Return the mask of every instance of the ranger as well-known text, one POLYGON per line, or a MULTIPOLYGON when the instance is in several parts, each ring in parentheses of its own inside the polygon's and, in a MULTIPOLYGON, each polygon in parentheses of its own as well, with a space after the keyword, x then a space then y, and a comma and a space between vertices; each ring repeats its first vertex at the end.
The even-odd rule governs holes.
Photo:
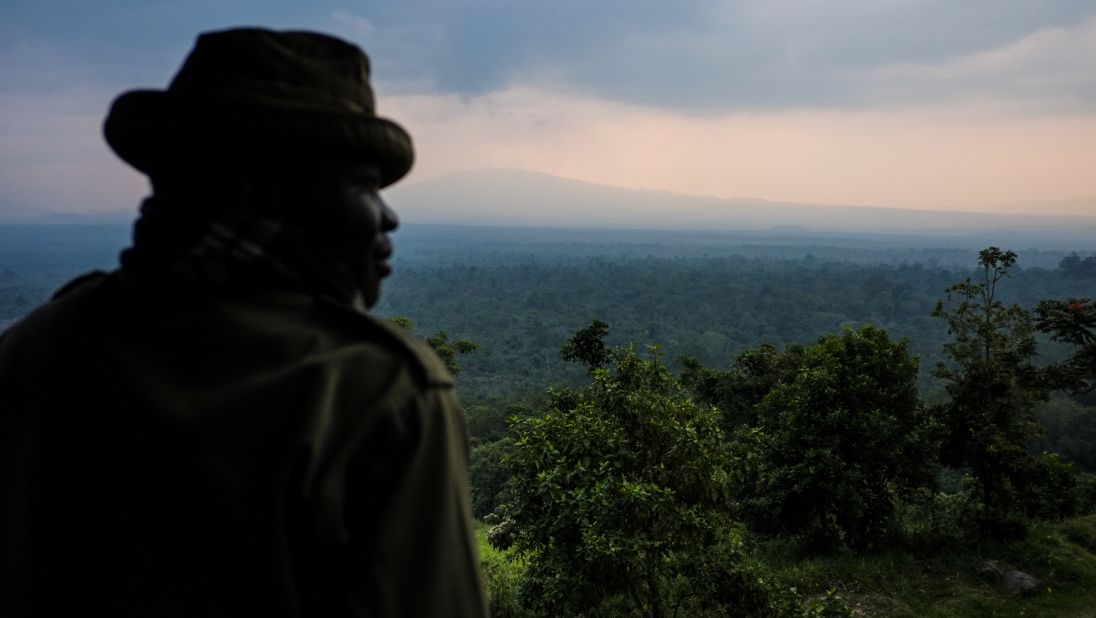
POLYGON ((389 264, 397 218, 377 193, 406 174, 414 160, 410 137, 399 125, 376 115, 367 56, 353 44, 317 33, 238 29, 203 34, 166 91, 129 91, 116 99, 105 122, 105 140, 122 159, 149 177, 152 186, 118 270, 79 277, 0 337, 0 616, 484 616, 486 611, 468 499, 466 431, 449 373, 428 347, 366 311, 377 301, 389 264))

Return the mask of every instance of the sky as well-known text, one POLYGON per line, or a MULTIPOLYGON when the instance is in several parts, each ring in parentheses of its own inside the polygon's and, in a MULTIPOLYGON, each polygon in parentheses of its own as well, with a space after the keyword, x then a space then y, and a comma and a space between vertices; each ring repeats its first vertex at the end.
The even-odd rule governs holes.
POLYGON ((659 189, 688 194, 830 204, 957 210, 1024 209, 1048 213, 1064 203, 1096 213, 1096 2, 1089 0, 414 0, 290 2, 286 0, 5 0, 0 6, 0 217, 33 211, 94 212, 133 210, 147 189, 144 179, 114 156, 101 138, 101 123, 114 96, 128 89, 165 87, 201 31, 241 25, 317 30, 349 39, 371 55, 380 113, 405 125, 415 139, 417 163, 405 184, 471 168, 518 168, 622 187, 659 189))

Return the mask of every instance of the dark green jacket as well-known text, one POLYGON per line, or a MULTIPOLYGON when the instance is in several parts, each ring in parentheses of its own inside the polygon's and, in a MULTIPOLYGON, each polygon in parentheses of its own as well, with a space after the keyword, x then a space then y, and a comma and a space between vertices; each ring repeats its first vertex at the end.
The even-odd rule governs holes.
POLYGON ((86 277, 68 286, 57 298, 9 329, 0 344, 0 616, 483 616, 486 611, 468 503, 466 432, 449 373, 428 347, 385 323, 356 310, 290 291, 167 286, 117 272, 86 277))

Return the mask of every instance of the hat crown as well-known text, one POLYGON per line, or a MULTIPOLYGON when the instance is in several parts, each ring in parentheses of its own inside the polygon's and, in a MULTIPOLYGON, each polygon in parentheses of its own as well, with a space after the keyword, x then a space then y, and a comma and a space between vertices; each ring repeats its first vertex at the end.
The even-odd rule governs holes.
POLYGON ((336 38, 313 32, 276 32, 260 29, 235 29, 201 34, 194 48, 168 87, 168 92, 177 96, 264 104, 332 112, 353 112, 371 115, 375 113, 374 96, 369 82, 370 68, 368 57, 356 46, 336 38))

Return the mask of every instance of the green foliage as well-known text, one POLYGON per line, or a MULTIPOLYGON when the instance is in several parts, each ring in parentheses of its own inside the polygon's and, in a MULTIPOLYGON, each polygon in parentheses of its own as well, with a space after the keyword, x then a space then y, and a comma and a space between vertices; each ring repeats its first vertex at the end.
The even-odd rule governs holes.
POLYGON ((599 320, 593 320, 590 325, 576 332, 573 337, 564 344, 560 352, 560 357, 564 360, 578 362, 587 367, 591 373, 598 369, 605 367, 609 360, 609 356, 604 342, 604 338, 608 332, 608 324, 599 320))
POLYGON ((674 615, 773 618, 847 618, 852 615, 849 607, 832 586, 821 594, 805 597, 796 586, 782 582, 759 565, 747 563, 739 542, 726 539, 721 550, 709 552, 709 560, 694 565, 690 572, 676 580, 674 588, 678 601, 674 609, 674 615))
POLYGON ((1026 445, 1039 432, 1033 412, 1036 403, 1047 397, 1039 373, 1032 363, 1036 350, 1032 316, 1019 305, 1006 305, 999 300, 998 286, 1015 264, 1017 254, 990 246, 979 253, 980 276, 976 282, 969 278, 948 288, 948 298, 938 303, 933 315, 945 320, 952 339, 944 347, 953 364, 940 363, 934 373, 945 382, 949 400, 936 409, 948 430, 942 453, 945 462, 954 466, 969 466, 977 479, 986 509, 982 528, 987 534, 1008 536, 1022 532, 1022 512, 1025 506, 1025 487, 1039 480, 1036 462, 1027 452, 1026 445))
POLYGON ((761 402, 777 385, 792 382, 803 360, 804 348, 798 344, 789 345, 782 354, 772 344, 762 344, 756 348, 747 350, 737 355, 731 368, 727 372, 703 367, 699 360, 689 357, 681 357, 682 369, 681 380, 692 389, 695 399, 699 402, 717 406, 723 414, 725 428, 731 430, 744 426, 755 426, 758 421, 756 409, 761 402))
POLYGON ((446 331, 440 331, 427 338, 427 342, 435 351, 453 375, 459 374, 461 369, 458 359, 458 355, 466 354, 478 349, 480 344, 469 339, 461 339, 450 342, 446 331))
POLYGON ((1028 515, 1036 518, 1057 520, 1089 512, 1093 505, 1088 503, 1087 489, 1084 476, 1074 470, 1072 464, 1063 462, 1057 453, 1044 453, 1036 462, 1034 468, 1037 481, 1029 484, 1025 500, 1029 507, 1028 515))
POLYGON ((1091 552, 1096 556, 1096 517, 1093 516, 1073 518, 1062 522, 1060 528, 1064 535, 1072 542, 1082 547, 1091 552))
POLYGON ((392 316, 387 318, 386 319, 391 323, 407 332, 412 333, 414 332, 414 323, 410 318, 403 316, 392 316))
POLYGON ((509 460, 513 473, 505 509, 513 545, 529 561, 525 593, 536 608, 552 615, 590 612, 615 598, 622 598, 635 612, 664 617, 675 600, 671 596, 674 579, 714 560, 707 554, 720 546, 720 534, 726 528, 729 492, 729 456, 714 408, 694 405, 655 351, 650 358, 642 358, 631 348, 616 348, 607 352, 608 368, 594 369, 590 386, 561 398, 545 416, 517 420, 514 427, 516 437, 509 460))
POLYGON ((1047 402, 1036 409, 1037 419, 1042 430, 1041 434, 1033 441, 1029 450, 1036 452, 1052 451, 1060 454, 1063 460, 1073 464, 1080 470, 1088 472, 1096 472, 1096 421, 1096 410, 1086 407, 1075 398, 1057 392, 1047 402))
POLYGON ((494 441, 477 444, 472 448, 470 472, 471 493, 473 514, 479 518, 483 518, 497 510, 504 487, 511 476, 510 468, 505 458, 508 450, 514 441, 507 437, 494 441))
MULTIPOLYGON (((977 251, 883 250, 870 256, 845 247, 840 250, 811 249, 820 259, 803 260, 804 247, 758 247, 756 237, 746 246, 718 247, 713 237, 689 248, 690 257, 681 257, 664 245, 665 233, 652 234, 652 245, 579 244, 567 233, 551 246, 536 241, 532 233, 519 244, 483 244, 483 233, 469 231, 469 240, 454 244, 451 237, 416 246, 404 237, 397 267, 376 311, 408 316, 427 334, 443 329, 453 338, 471 337, 482 345, 478 352, 462 357, 458 388, 463 398, 488 396, 525 397, 552 384, 580 385, 588 378, 584 367, 559 361, 559 344, 596 316, 614 325, 607 344, 633 343, 641 350, 650 343, 662 346, 669 360, 685 354, 712 368, 726 369, 736 354, 768 341, 781 350, 792 344, 814 341, 820 334, 839 331, 843 324, 874 323, 886 329, 894 339, 908 337, 911 351, 921 357, 925 391, 937 388, 929 374, 947 340, 946 324, 929 316, 943 289, 961 278, 950 264, 973 262, 977 251)), ((1024 270, 1012 273, 1014 283, 1003 290, 1003 300, 1033 307, 1039 299, 1093 295, 1091 283, 1066 276, 1054 267, 1063 254, 1024 252, 1024 270), (1040 261, 1052 269, 1032 268, 1040 261)), ((1043 350, 1056 353, 1063 343, 1043 350)))
POLYGON ((969 472, 946 468, 940 471, 937 492, 925 487, 913 494, 902 497, 895 501, 894 525, 897 536, 895 540, 922 551, 937 551, 967 543, 980 536, 979 526, 983 520, 984 505, 978 483, 969 472))
POLYGON ((466 398, 462 397, 462 406, 465 411, 469 433, 473 440, 479 442, 490 442, 498 440, 506 436, 509 431, 510 419, 514 417, 520 417, 533 415, 536 408, 536 402, 523 402, 494 398, 485 399, 472 397, 466 398))
POLYGON ((1054 388, 1071 390, 1076 393, 1090 393, 1096 390, 1096 302, 1087 298, 1071 298, 1067 300, 1041 300, 1036 309, 1036 325, 1040 330, 1049 334, 1054 341, 1065 342, 1073 346, 1073 353, 1069 358, 1045 369, 1049 382, 1054 388))
POLYGON ((797 372, 790 381, 777 384, 758 404, 758 425, 738 430, 735 446, 740 480, 737 490, 740 512, 753 530, 802 536, 808 549, 829 550, 844 546, 866 549, 881 540, 889 530, 895 497, 909 494, 932 483, 936 426, 923 407, 916 391, 917 359, 909 354, 905 342, 891 342, 884 330, 866 326, 822 338, 802 352, 797 372))
MULTIPOLYGON (((479 349, 479 343, 469 339, 461 339, 451 342, 446 331, 439 331, 426 339, 427 344, 434 350, 450 372, 454 376, 460 373, 461 367, 458 359, 458 355, 466 354, 479 349)), ((403 316, 394 316, 387 318, 390 322, 410 333, 414 333, 414 324, 412 320, 403 316)))
POLYGON ((526 569, 525 563, 514 556, 512 551, 498 549, 488 542, 486 526, 478 526, 476 533, 481 566, 484 576, 489 613, 494 618, 532 618, 533 614, 521 604, 519 588, 521 579, 526 569))
POLYGON ((867 555, 843 554, 805 558, 779 544, 767 543, 754 547, 751 556, 775 581, 791 583, 807 594, 819 594, 836 586, 847 604, 855 608, 855 615, 868 617, 949 618, 972 616, 1088 616, 1092 614, 1093 592, 1096 588, 1096 516, 1087 516, 1056 523, 1035 522, 1026 538, 1005 543, 969 543, 927 547, 916 545, 905 551, 893 547, 867 555), (998 560, 1006 569, 1017 568, 1038 578, 1041 586, 1034 595, 1019 599, 1009 597, 1002 589, 999 582, 979 574, 978 569, 988 559, 998 560))

